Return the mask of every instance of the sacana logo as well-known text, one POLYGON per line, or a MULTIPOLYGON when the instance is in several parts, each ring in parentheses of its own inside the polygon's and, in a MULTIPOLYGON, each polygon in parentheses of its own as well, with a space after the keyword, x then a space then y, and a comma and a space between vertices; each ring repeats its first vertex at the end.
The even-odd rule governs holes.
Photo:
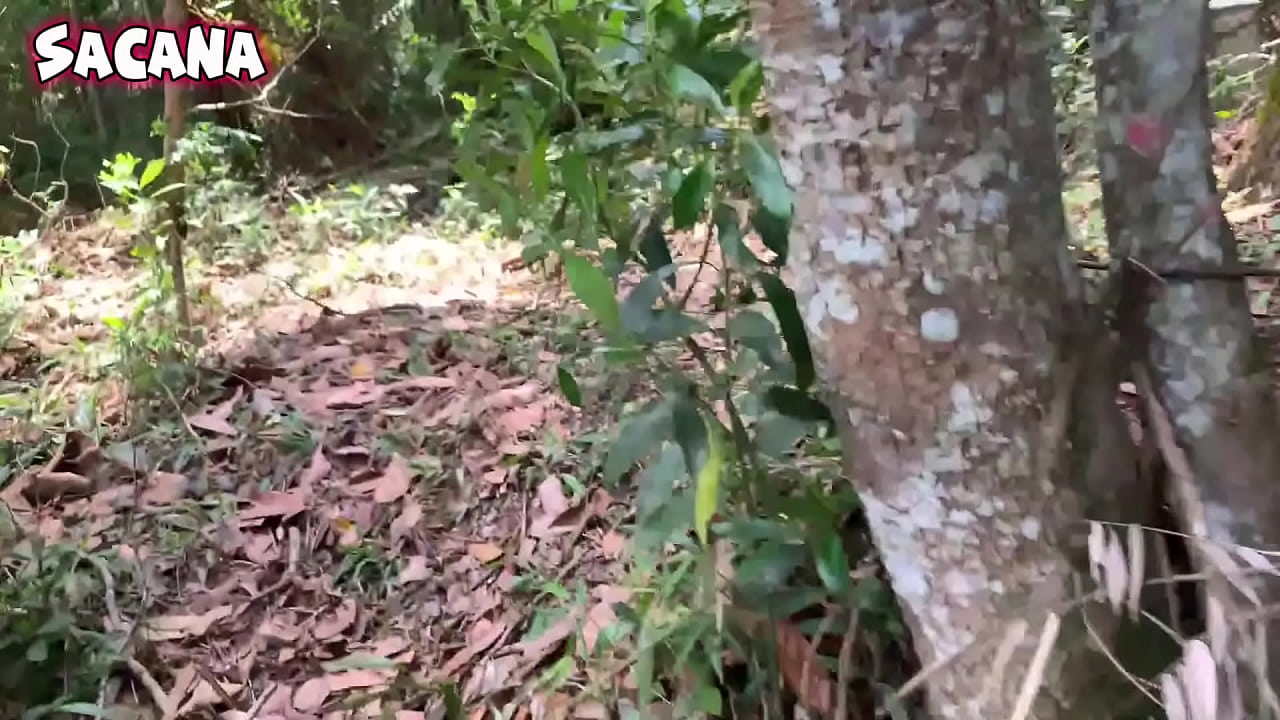
POLYGON ((42 85, 63 80, 99 83, 117 81, 131 83, 178 82, 216 83, 227 81, 255 84, 265 79, 270 72, 256 32, 244 26, 229 26, 200 22, 179 30, 142 24, 128 24, 111 33, 88 27, 78 27, 67 21, 57 21, 31 34, 32 73, 36 82, 42 85))

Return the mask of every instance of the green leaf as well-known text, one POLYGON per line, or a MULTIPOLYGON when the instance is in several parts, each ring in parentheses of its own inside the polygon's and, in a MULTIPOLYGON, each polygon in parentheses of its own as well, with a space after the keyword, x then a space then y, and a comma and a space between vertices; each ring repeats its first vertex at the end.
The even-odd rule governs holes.
POLYGON ((727 324, 727 330, 730 336, 738 339, 749 349, 756 353, 764 364, 773 369, 784 369, 793 374, 794 370, 787 358, 778 331, 773 322, 762 314, 753 310, 740 310, 731 316, 727 324))
POLYGON ((583 152, 574 151, 565 154, 561 161, 561 175, 565 190, 580 210, 580 217, 592 226, 583 229, 584 233, 594 235, 594 221, 598 214, 596 187, 587 157, 583 152))
POLYGON ((525 165, 530 185, 534 191, 536 200, 540 200, 546 196, 550 190, 551 180, 550 171, 546 156, 550 141, 549 136, 543 135, 531 148, 528 154, 523 157, 522 161, 525 165))
POLYGON ((554 70, 558 78, 563 78, 563 71, 555 42, 545 25, 540 24, 526 32, 525 39, 529 46, 543 58, 554 70))
POLYGON ((656 459, 645 467, 637 479, 636 502, 636 515, 639 520, 643 521, 653 516, 669 503, 675 490, 677 481, 682 471, 682 458, 679 448, 674 444, 664 441, 661 451, 656 459))
MULTIPOLYGON (((664 224, 667 214, 664 208, 654 210, 644 228, 639 249, 647 271, 651 273, 657 272, 673 263, 664 228, 664 224)), ((667 285, 673 289, 677 286, 674 272, 666 278, 667 285)))
POLYGON ((789 246, 790 218, 776 215, 760 207, 753 215, 752 220, 753 229, 758 233, 766 247, 773 251, 776 256, 772 264, 777 267, 782 267, 787 260, 789 246))
POLYGON ((789 288, 775 275, 762 272, 757 274, 760 283, 779 323, 783 337, 795 367, 795 384, 801 391, 806 390, 812 385, 815 379, 815 370, 812 355, 803 321, 799 312, 794 292, 789 288))
POLYGON ((728 89, 730 100, 740 114, 746 116, 751 114, 754 103, 758 100, 763 89, 764 77, 761 63, 757 60, 742 67, 730 83, 728 89))
POLYGON ((719 93, 714 86, 694 70, 684 65, 678 64, 673 66, 669 76, 669 82, 672 92, 677 98, 717 112, 723 114, 725 109, 719 93))
POLYGON ((705 546, 709 541, 709 525, 718 508, 720 493, 720 483, 724 462, 724 443, 719 424, 707 420, 707 432, 709 443, 709 453, 706 462, 699 471, 696 478, 695 509, 695 530, 705 546))
POLYGON ((782 458, 794 450, 797 442, 811 433, 813 429, 813 422, 789 416, 776 412, 765 412, 757 419, 753 428, 758 450, 767 457, 782 458))
POLYGON ((821 401, 805 392, 792 387, 780 386, 771 386, 765 393, 766 405, 780 413, 786 416, 803 420, 830 423, 834 422, 829 408, 821 401))
POLYGON ((655 272, 651 272, 636 285, 621 304, 620 315, 622 326, 627 331, 637 335, 643 335, 647 330, 655 313, 654 305, 661 297, 663 293, 662 285, 665 278, 675 274, 676 265, 670 264, 655 272))
POLYGON ((139 180, 139 188, 145 188, 157 179, 162 173, 165 167, 165 163, 164 159, 157 158, 149 161, 145 167, 139 180))
POLYGON ((49 659, 49 650, 48 641, 44 638, 36 638, 28 647, 26 651, 26 660, 34 664, 38 664, 43 663, 49 659))
POLYGON ((683 454, 687 470, 694 480, 695 495, 694 508, 694 530, 704 544, 708 542, 710 521, 716 511, 719 500, 720 477, 724 464, 724 446, 718 425, 704 418, 689 398, 683 395, 677 395, 672 404, 672 420, 675 439, 683 454))
POLYGON ((702 215, 707 198, 714 186, 714 176, 710 162, 704 159, 686 173, 672 199, 672 216, 676 230, 685 230, 694 227, 702 215))
POLYGON ((562 362, 557 368, 557 379, 560 390, 570 404, 578 408, 582 408, 582 398, 580 389, 576 379, 562 362))
POLYGON ((610 444, 603 471, 604 480, 608 484, 616 484, 626 472, 657 449, 660 443, 669 437, 671 430, 671 409, 665 401, 656 401, 645 409, 627 417, 622 423, 616 435, 610 444))
POLYGON ((72 714, 97 718, 104 720, 114 720, 115 717, 109 708, 104 708, 92 703, 82 702, 63 704, 57 708, 58 711, 72 714))
POLYGON ((584 257, 573 254, 565 254, 563 258, 564 270, 570 287, 574 293, 594 315, 607 334, 616 334, 621 328, 619 307, 613 286, 606 275, 600 268, 584 257))
POLYGON ((728 204, 720 203, 713 212, 713 218, 716 228, 717 241, 725 258, 736 268, 751 271, 756 270, 762 263, 745 244, 740 222, 738 211, 728 204))
POLYGON ((746 136, 741 139, 741 157, 744 169, 753 188, 763 207, 771 213, 782 218, 790 218, 792 211, 792 193, 785 179, 778 161, 774 153, 764 147, 755 136, 746 136))
POLYGON ((812 544, 814 551, 816 569, 823 584, 835 599, 842 600, 848 597, 850 585, 849 572, 849 561, 844 549, 842 537, 829 525, 818 530, 820 534, 818 541, 812 544))
POLYGON ((745 558, 737 568, 736 577, 743 579, 747 588, 760 588, 766 591, 786 586, 788 579, 804 561, 806 554, 803 545, 772 541, 753 545, 750 553, 744 553, 745 558))
POLYGON ((158 190, 154 191, 151 195, 151 199, 158 199, 170 193, 185 187, 185 183, 181 182, 177 182, 166 185, 158 190))
POLYGON ((397 667, 397 663, 391 659, 367 653, 361 653, 357 652, 340 659, 320 664, 323 670, 331 673, 349 670, 383 670, 397 667))

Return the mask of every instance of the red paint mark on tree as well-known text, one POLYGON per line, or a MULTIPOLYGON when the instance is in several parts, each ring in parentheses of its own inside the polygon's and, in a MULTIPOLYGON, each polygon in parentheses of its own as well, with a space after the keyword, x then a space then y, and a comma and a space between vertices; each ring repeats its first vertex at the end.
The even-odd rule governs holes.
POLYGON ((1142 156, 1151 159, 1158 158, 1162 154, 1170 135, 1169 128, 1156 116, 1144 114, 1134 116, 1130 119, 1126 127, 1126 137, 1129 147, 1142 156))

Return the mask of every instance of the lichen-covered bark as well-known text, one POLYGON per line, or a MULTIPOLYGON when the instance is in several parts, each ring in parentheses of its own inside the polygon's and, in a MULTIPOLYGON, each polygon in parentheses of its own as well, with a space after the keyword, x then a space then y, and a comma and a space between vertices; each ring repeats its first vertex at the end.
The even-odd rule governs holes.
MULTIPOLYGON (((1236 239, 1222 214, 1211 165, 1210 119, 1204 58, 1208 40, 1205 2, 1194 0, 1098 0, 1092 13, 1092 44, 1098 76, 1099 120, 1098 144, 1105 214, 1113 255, 1134 257, 1153 270, 1220 267, 1237 263, 1236 239)), ((1159 400, 1175 427, 1177 442, 1188 456, 1201 508, 1181 508, 1192 531, 1202 529, 1213 541, 1274 549, 1280 539, 1280 456, 1274 402, 1251 319, 1243 279, 1174 279, 1165 283, 1147 281, 1149 296, 1136 314, 1139 336, 1131 339, 1153 378, 1159 400)), ((1280 642, 1270 641, 1272 671, 1280 668, 1280 642)), ((1263 598, 1280 599, 1280 587, 1263 587, 1263 598)))
MULTIPOLYGON (((872 534, 925 664, 999 637, 1019 617, 1032 629, 1001 677, 993 675, 991 650, 970 652, 933 673, 928 690, 935 717, 980 720, 1009 717, 1047 610, 1061 610, 1071 591, 1080 521, 1094 496, 1078 482, 1087 468, 1066 450, 1069 427, 1090 426, 1113 440, 1121 436, 1105 382, 1081 393, 1079 357, 1098 352, 1080 321, 1079 281, 1067 256, 1050 91, 1037 3, 1008 0, 758 0, 751 5, 768 77, 767 91, 785 171, 797 194, 789 267, 826 388, 832 393, 842 425, 847 472, 861 494, 872 534), (1085 405, 1096 414, 1084 419, 1072 413, 1085 405)), ((1105 717, 1094 709, 1072 706, 1091 671, 1106 664, 1082 653, 1079 634, 1065 633, 1033 718, 1105 717)), ((1107 475, 1111 488, 1126 488, 1127 475, 1107 475)), ((1093 438, 1074 450, 1098 458, 1093 438)))

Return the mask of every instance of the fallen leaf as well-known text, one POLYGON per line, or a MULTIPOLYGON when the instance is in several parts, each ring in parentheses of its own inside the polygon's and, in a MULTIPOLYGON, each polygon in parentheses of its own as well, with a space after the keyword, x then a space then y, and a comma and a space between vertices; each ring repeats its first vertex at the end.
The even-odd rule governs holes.
POLYGON ((250 507, 243 510, 238 514, 238 519, 242 521, 256 520, 271 517, 288 517, 298 514, 306 509, 306 498, 302 493, 295 491, 282 492, 270 491, 260 495, 252 503, 250 507))
POLYGON ((352 360, 348 370, 349 376, 354 380, 369 380, 373 379, 377 369, 371 357, 367 356, 361 356, 352 360))
POLYGON ((414 555, 406 558, 406 564, 400 573, 399 578, 399 583, 403 584, 425 580, 430 577, 430 572, 426 563, 426 557, 422 555, 414 555))
POLYGON ((394 675, 395 671, 364 669, 335 673, 328 676, 328 685, 330 692, 338 692, 355 688, 368 688, 386 684, 394 675))
POLYGON ((600 542, 601 550, 606 556, 616 559, 622 555, 626 547, 626 540, 623 535, 615 531, 609 531, 603 535, 600 542))
POLYGON ((495 419, 494 423, 506 436, 517 436, 532 431, 542 426, 545 418, 545 410, 539 405, 527 405, 505 411, 495 419))
POLYGON ((160 709, 165 717, 176 717, 178 711, 193 686, 196 679, 196 671, 194 666, 188 665, 176 671, 173 677, 173 684, 165 700, 165 707, 160 709))
POLYGON ((383 657, 389 657, 397 654, 409 647, 410 643, 409 639, 403 636, 393 636, 378 640, 371 646, 370 651, 372 654, 383 657))
POLYGON ((275 399, 279 394, 268 388, 255 388, 251 397, 250 404, 256 414, 262 417, 268 417, 274 413, 275 409, 275 399))
POLYGON ((318 622, 312 631, 312 635, 316 640, 325 641, 335 637, 353 624, 356 614, 356 605, 354 600, 347 599, 326 618, 318 622))
POLYGON ((185 715, 193 710, 218 704, 224 700, 224 696, 234 698, 244 686, 238 683, 224 682, 218 681, 221 691, 204 679, 199 679, 186 702, 178 711, 179 716, 185 715))
POLYGON ((241 432, 234 426, 228 420, 242 394, 242 389, 238 387, 231 398, 208 411, 187 416, 185 421, 193 427, 205 430, 217 434, 229 436, 237 436, 241 432))
POLYGON ((451 378, 447 378, 434 376, 414 376, 392 383, 389 387, 393 389, 405 389, 409 388, 424 389, 445 389, 457 387, 457 382, 451 378))
POLYGON ((146 505, 166 505, 174 503, 185 497, 189 483, 187 477, 181 474, 165 472, 155 472, 150 477, 146 487, 140 495, 140 500, 146 505))
POLYGON ((436 673, 440 676, 446 678, 452 678, 465 666, 482 652, 495 643, 507 632, 509 625, 504 621, 500 620, 495 622, 482 619, 476 624, 483 629, 479 637, 475 637, 467 646, 453 655, 436 673))
POLYGON ((468 550, 472 557, 482 563, 486 564, 495 561, 503 556, 504 552, 502 548, 490 542, 485 542, 481 543, 473 543, 469 545, 468 550))
POLYGON ((602 601, 593 606, 588 613, 582 631, 586 653, 594 652, 600 633, 606 628, 617 623, 618 619, 611 602, 602 601))
POLYGON ((390 536, 393 543, 398 542, 413 531, 423 516, 423 508, 413 497, 405 499, 401 512, 392 522, 390 526, 390 536))
POLYGON ((366 405, 382 397, 385 392, 385 388, 368 381, 360 381, 348 386, 332 388, 322 393, 317 393, 322 396, 324 406, 329 408, 342 407, 354 408, 366 405))
POLYGON ((500 390, 489 395, 486 401, 486 406, 491 409, 506 409, 531 403, 544 391, 541 385, 534 381, 528 381, 519 386, 500 390))
POLYGON ((352 494, 365 494, 371 492, 374 501, 378 503, 390 503, 403 497, 409 490, 412 483, 413 473, 404 457, 397 453, 392 456, 384 473, 378 478, 350 487, 352 494))
POLYGON ((560 480, 553 476, 547 478, 540 483, 537 490, 538 497, 544 511, 551 515, 557 516, 565 512, 569 507, 569 503, 563 492, 563 487, 560 480))
POLYGON ((158 641, 200 637, 216 622, 232 615, 233 609, 229 604, 216 607, 203 614, 176 614, 159 616, 145 621, 144 632, 147 639, 154 642, 158 641))
POLYGON ((29 485, 25 488, 25 494, 28 499, 37 503, 48 502, 66 497, 81 497, 91 494, 94 485, 90 479, 77 473, 61 471, 39 471, 32 474, 29 485))
POLYGON ((296 641, 301 634, 301 630, 291 622, 276 616, 265 620, 258 626, 257 633, 264 636, 274 638, 289 643, 296 641))
POLYGON ((318 710, 327 698, 330 692, 329 680, 327 676, 310 679, 297 688, 293 696, 293 708, 300 712, 307 712, 318 710))
POLYGON ((317 444, 312 456, 310 463, 299 479, 299 488, 308 493, 313 489, 315 485, 325 478, 331 470, 332 466, 325 456, 322 445, 317 444))
POLYGON ((822 717, 831 717, 833 705, 836 694, 835 682, 817 654, 808 638, 792 625, 779 621, 774 624, 779 668, 787 685, 806 709, 822 717))
POLYGON ((521 653, 527 666, 535 665, 545 658, 574 632, 581 616, 581 608, 577 607, 545 630, 536 638, 518 643, 512 647, 521 653))
POLYGON ((1275 204, 1274 200, 1266 201, 1255 203, 1227 211, 1224 214, 1227 221, 1233 224, 1238 224, 1262 216, 1272 209, 1275 204))

